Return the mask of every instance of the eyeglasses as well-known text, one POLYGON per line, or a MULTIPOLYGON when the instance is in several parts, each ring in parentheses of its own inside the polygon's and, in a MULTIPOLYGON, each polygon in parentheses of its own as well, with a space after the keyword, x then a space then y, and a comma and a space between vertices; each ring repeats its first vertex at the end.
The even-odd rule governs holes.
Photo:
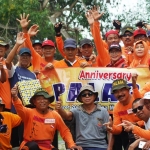
POLYGON ((125 34, 121 36, 125 37, 129 36, 130 37, 134 35, 132 34, 125 34))
POLYGON ((142 106, 138 106, 137 108, 132 109, 133 114, 134 113, 137 113, 137 110, 142 110, 144 106, 145 105, 140 105, 142 106))
POLYGON ((81 94, 82 97, 86 97, 88 95, 89 98, 91 96, 95 93, 90 92, 89 93, 85 93, 81 94))

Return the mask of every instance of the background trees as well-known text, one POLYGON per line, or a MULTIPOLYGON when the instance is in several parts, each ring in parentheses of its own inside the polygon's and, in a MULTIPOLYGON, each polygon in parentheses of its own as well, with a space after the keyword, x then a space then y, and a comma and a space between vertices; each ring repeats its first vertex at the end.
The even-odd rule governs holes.
POLYGON ((77 40, 81 38, 81 36, 86 35, 86 32, 89 32, 89 27, 85 17, 85 12, 93 5, 99 5, 102 12, 106 12, 102 18, 101 25, 103 35, 108 29, 113 28, 112 24, 112 20, 115 19, 121 20, 123 25, 129 23, 134 26, 135 22, 140 19, 144 19, 149 22, 150 14, 147 10, 150 10, 150 4, 149 0, 144 0, 138 1, 137 5, 134 4, 130 9, 129 6, 125 5, 121 6, 122 0, 22 0, 0 0, 0 7, 1 5, 0 14, 1 21, 0 24, 0 36, 4 37, 13 44, 15 40, 16 33, 21 30, 19 24, 16 20, 22 12, 23 13, 30 14, 31 25, 37 23, 40 27, 40 31, 35 38, 43 40, 46 38, 54 40, 55 33, 54 32, 53 26, 56 22, 60 21, 64 23, 62 33, 65 38, 72 37, 77 39, 77 40), (118 9, 121 7, 123 10, 118 9))

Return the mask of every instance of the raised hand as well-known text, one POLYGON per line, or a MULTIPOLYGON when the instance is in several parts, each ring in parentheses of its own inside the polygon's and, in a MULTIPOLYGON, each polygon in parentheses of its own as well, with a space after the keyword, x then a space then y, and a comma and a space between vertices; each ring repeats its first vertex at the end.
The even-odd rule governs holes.
POLYGON ((22 28, 27 28, 31 20, 28 20, 29 14, 26 15, 25 13, 21 14, 20 15, 20 19, 17 18, 16 20, 19 22, 22 28))
POLYGON ((91 10, 92 15, 95 21, 99 20, 103 15, 105 13, 102 12, 101 14, 100 11, 99 6, 93 6, 91 10))
POLYGON ((120 30, 121 26, 121 22, 118 20, 114 20, 113 23, 113 27, 114 25, 116 29, 120 30))
POLYGON ((88 10, 86 14, 85 15, 90 26, 91 25, 94 23, 94 20, 91 10, 88 10))
POLYGON ((62 105, 62 102, 59 96, 58 101, 56 101, 55 106, 56 111, 57 110, 61 109, 62 105))
POLYGON ((19 32, 17 35, 16 43, 19 45, 23 44, 26 39, 24 37, 24 33, 23 32, 19 32))
POLYGON ((18 88, 16 84, 11 90, 11 94, 13 98, 13 99, 18 98, 18 88))
POLYGON ((33 25, 29 28, 28 33, 30 36, 34 36, 39 32, 38 28, 39 30, 39 26, 36 24, 33 25))

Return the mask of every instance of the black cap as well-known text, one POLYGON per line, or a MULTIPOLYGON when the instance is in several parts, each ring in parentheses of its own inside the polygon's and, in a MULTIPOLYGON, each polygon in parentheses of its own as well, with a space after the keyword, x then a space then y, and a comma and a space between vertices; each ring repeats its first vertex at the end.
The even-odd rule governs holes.
POLYGON ((38 40, 34 40, 32 44, 32 45, 39 44, 42 46, 42 41, 38 40))
POLYGON ((80 47, 81 47, 86 44, 88 44, 92 46, 93 46, 93 44, 91 40, 86 38, 85 38, 81 40, 80 43, 80 47))
POLYGON ((109 51, 113 49, 117 49, 121 51, 121 46, 118 44, 112 44, 111 46, 110 44, 109 51))

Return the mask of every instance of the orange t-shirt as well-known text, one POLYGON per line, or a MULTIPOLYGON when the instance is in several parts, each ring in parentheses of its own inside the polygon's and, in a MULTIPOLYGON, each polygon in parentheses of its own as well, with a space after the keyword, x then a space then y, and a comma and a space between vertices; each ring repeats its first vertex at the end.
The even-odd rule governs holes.
POLYGON ((37 141, 38 145, 39 145, 40 149, 45 150, 49 150, 51 149, 51 145, 50 145, 53 140, 54 136, 56 130, 60 131, 61 136, 63 139, 67 144, 69 148, 73 146, 75 146, 72 136, 69 129, 68 128, 65 124, 60 115, 54 110, 48 110, 50 111, 46 114, 41 114, 37 112, 36 108, 32 109, 24 107, 22 104, 21 99, 20 101, 19 99, 14 101, 14 105, 18 114, 22 119, 24 123, 24 140, 21 145, 20 148, 22 148, 28 140, 29 141, 37 141))
MULTIPOLYGON (((34 49, 32 46, 31 39, 30 41, 30 37, 26 32, 24 35, 25 39, 26 37, 25 44, 31 51, 32 55, 32 59, 33 71, 38 71, 36 70, 40 71, 45 69, 44 68, 49 62, 46 61, 44 57, 40 56, 34 49)), ((50 63, 54 64, 58 61, 56 60, 54 60, 51 62, 50 63)))
MULTIPOLYGON (((67 64, 64 59, 63 59, 59 61, 54 64, 54 67, 57 68, 62 68, 69 67, 67 64)), ((80 67, 80 64, 83 62, 87 63, 87 61, 85 59, 79 58, 77 55, 75 59, 76 59, 76 62, 71 66, 74 67, 80 67)))
POLYGON ((7 125, 7 129, 6 133, 0 133, 0 150, 11 150, 12 148, 10 141, 11 139, 11 134, 12 128, 16 127, 17 126, 21 123, 21 119, 18 115, 8 112, 0 112, 4 118, 3 120, 3 124, 6 124, 7 125))
POLYGON ((6 67, 5 60, 2 61, 3 65, 4 69, 5 69, 6 75, 6 82, 2 83, 0 81, 0 96, 2 99, 5 105, 5 108, 10 109, 11 109, 11 99, 10 84, 8 78, 8 72, 6 67))
POLYGON ((122 126, 117 126, 117 125, 122 123, 122 120, 127 120, 131 122, 137 122, 141 120, 133 113, 132 112, 132 104, 134 100, 133 96, 132 95, 129 103, 130 104, 125 105, 125 106, 123 105, 118 101, 115 105, 113 112, 113 128, 112 133, 115 134, 120 134, 122 131, 122 126))

